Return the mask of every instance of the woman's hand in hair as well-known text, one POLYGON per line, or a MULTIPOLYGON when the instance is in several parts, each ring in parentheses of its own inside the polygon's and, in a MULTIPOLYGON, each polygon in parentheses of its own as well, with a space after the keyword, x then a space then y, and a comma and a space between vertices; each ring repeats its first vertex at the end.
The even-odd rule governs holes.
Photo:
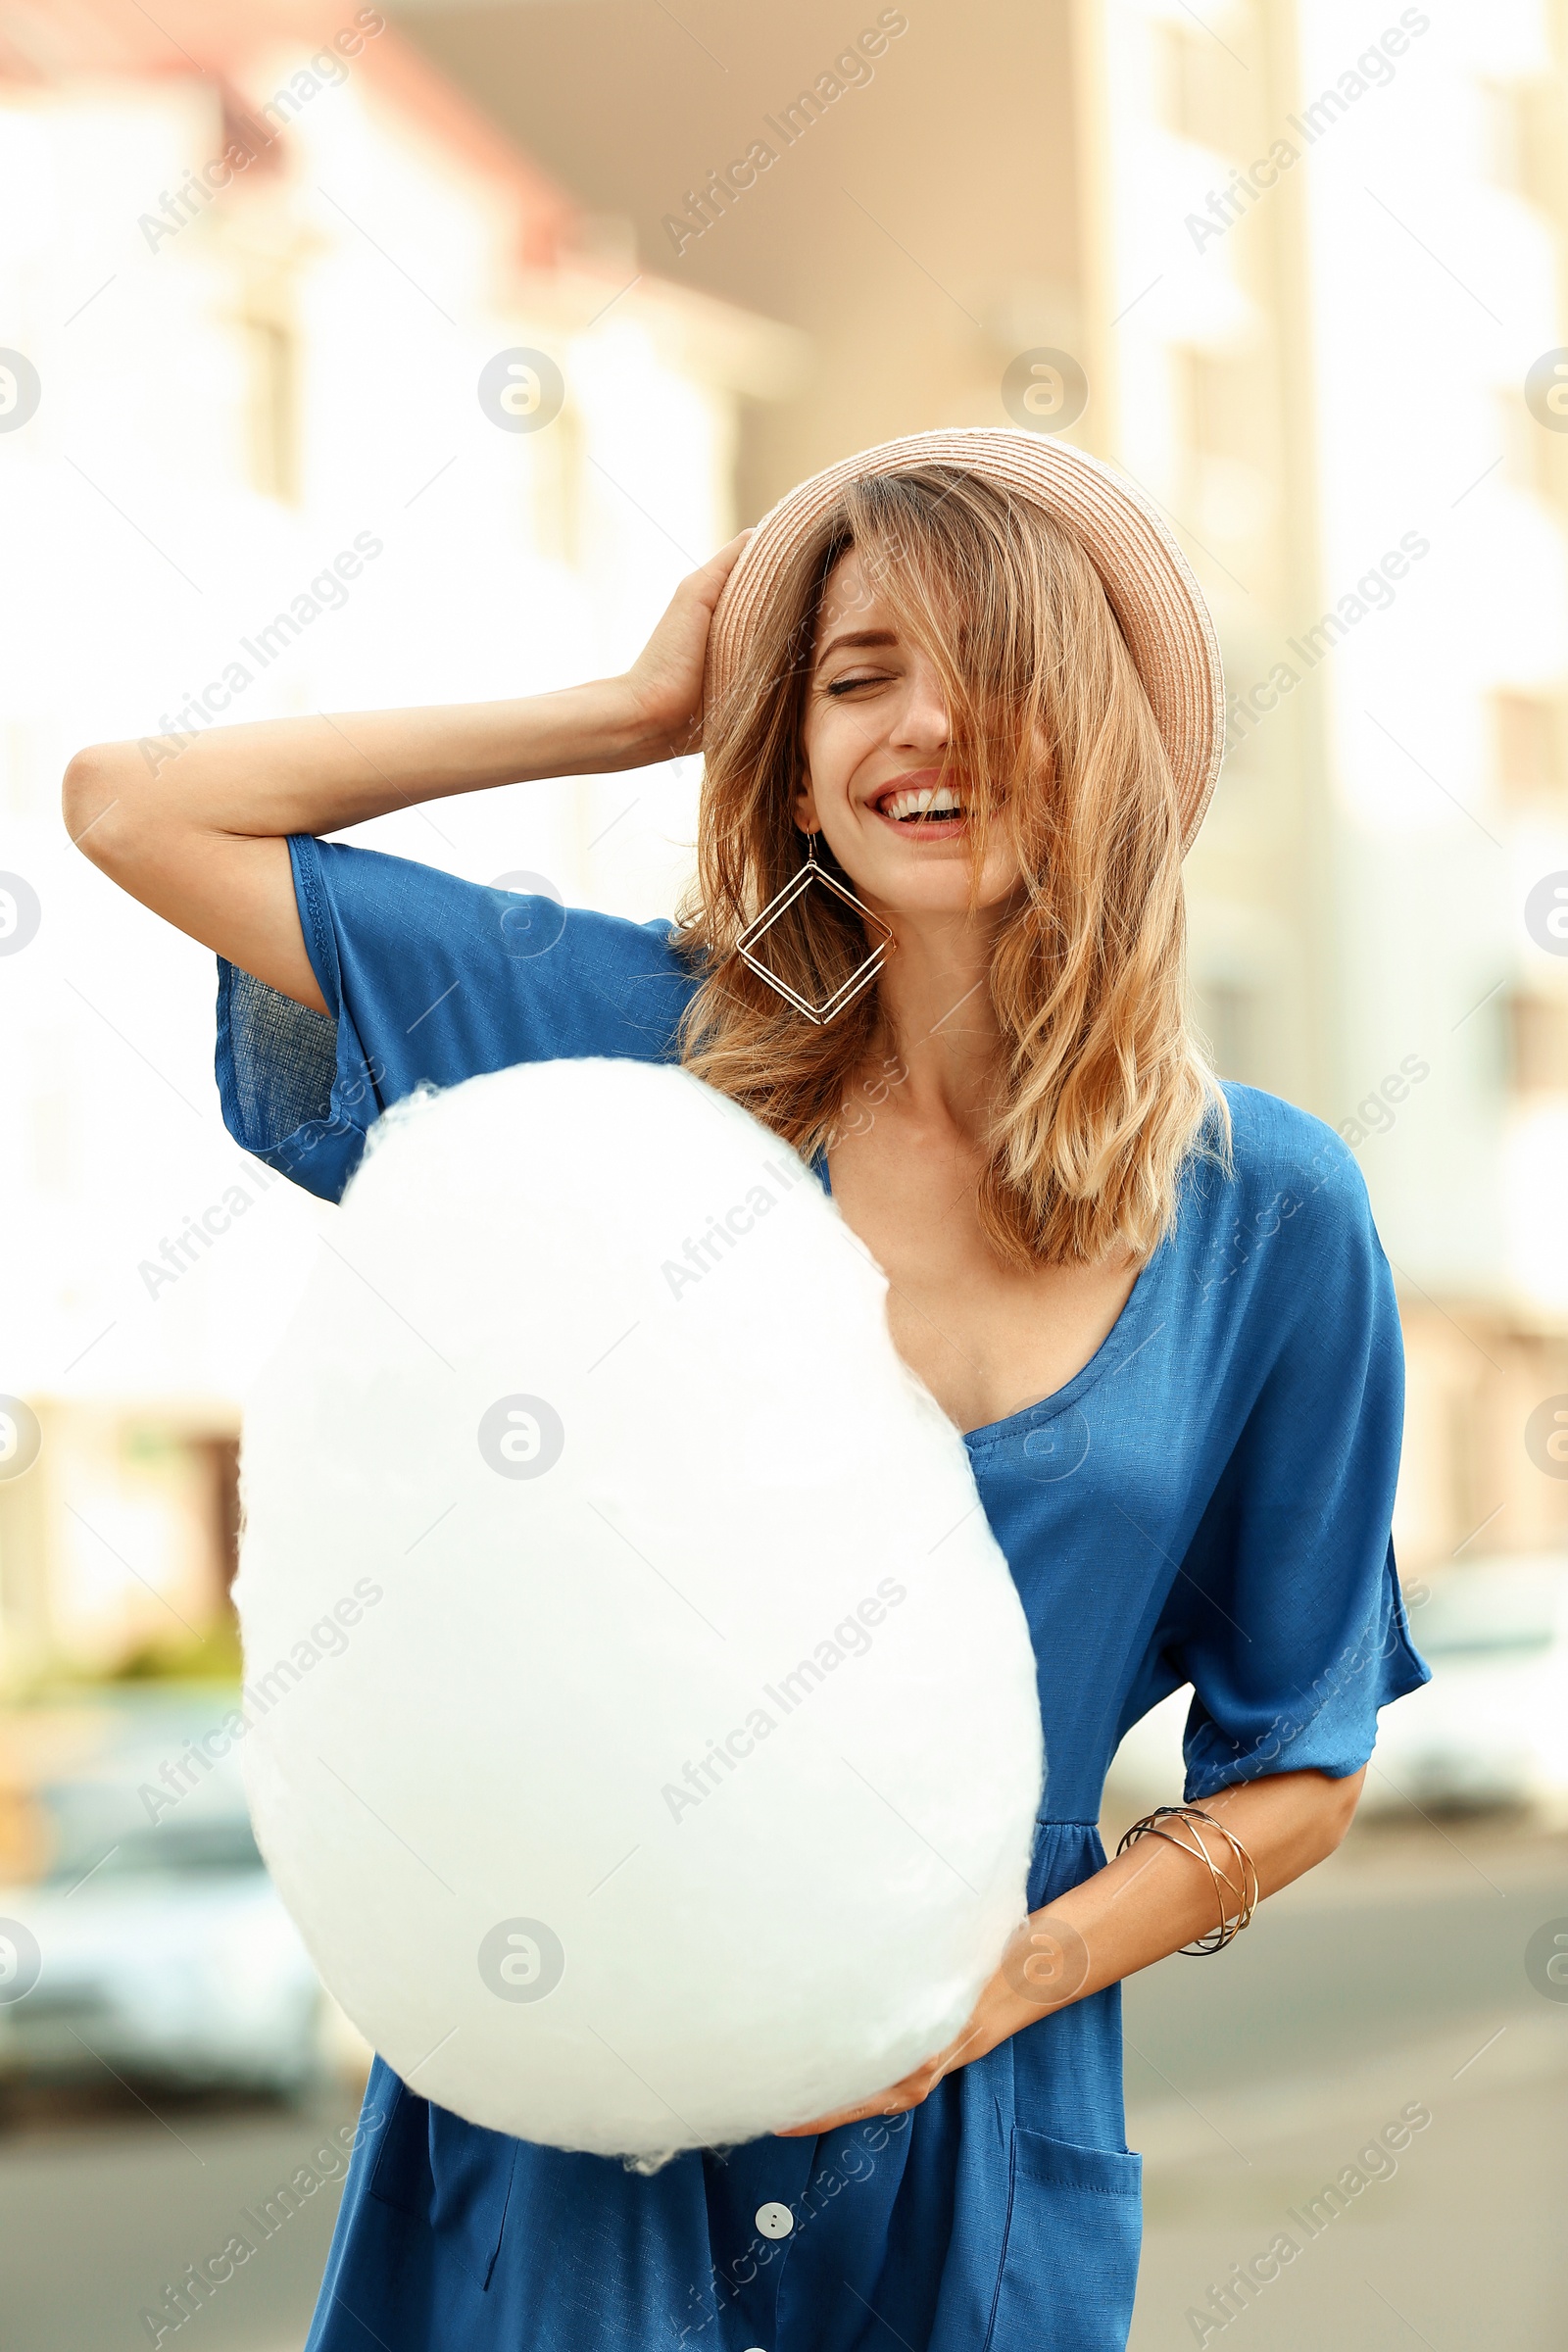
POLYGON ((636 727, 661 747, 655 757, 690 753, 700 748, 704 666, 710 628, 718 597, 752 532, 739 533, 711 559, 682 581, 658 626, 623 680, 633 699, 636 727))

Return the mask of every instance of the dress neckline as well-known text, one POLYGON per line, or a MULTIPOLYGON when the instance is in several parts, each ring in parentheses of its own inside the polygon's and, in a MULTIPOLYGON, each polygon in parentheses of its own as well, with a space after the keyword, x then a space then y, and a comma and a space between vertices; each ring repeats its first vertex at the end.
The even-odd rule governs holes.
MULTIPOLYGON (((977 1452, 1047 1423, 1070 1408, 1102 1379, 1117 1372, 1162 1325, 1157 1321, 1148 1328, 1157 1288, 1175 1246, 1175 1232, 1168 1232, 1142 1267, 1111 1329, 1086 1363, 1055 1391, 1003 1418, 960 1433, 966 1446, 977 1452)), ((829 1200, 834 1199, 826 1152, 820 1151, 810 1164, 829 1200)))
POLYGON ((1114 1324, 1090 1359, 1057 1390, 1004 1417, 962 1433, 965 1445, 975 1451, 1044 1425, 1075 1405, 1100 1380, 1117 1373, 1162 1326, 1162 1319, 1151 1322, 1163 1273, 1174 1250, 1175 1234, 1167 1234, 1141 1269, 1114 1324))

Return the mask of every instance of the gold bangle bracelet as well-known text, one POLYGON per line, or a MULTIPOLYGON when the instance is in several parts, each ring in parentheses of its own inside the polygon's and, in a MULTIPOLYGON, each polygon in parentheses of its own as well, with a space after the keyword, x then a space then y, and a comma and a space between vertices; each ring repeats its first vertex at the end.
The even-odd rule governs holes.
POLYGON ((1220 1912, 1217 1927, 1194 1942, 1181 1947, 1184 1956, 1205 1956, 1221 1950, 1250 1923, 1259 1895, 1257 1875, 1250 1854, 1233 1833, 1200 1806, 1159 1806, 1127 1829, 1116 1849, 1119 1856, 1145 1836, 1156 1837, 1202 1861, 1208 1869, 1220 1912), (1229 1848, 1236 1877, 1219 1867, 1209 1851, 1198 1823, 1211 1828, 1229 1848), (1176 1823, 1191 1828, 1190 1839, 1175 1829, 1160 1825, 1176 1823))

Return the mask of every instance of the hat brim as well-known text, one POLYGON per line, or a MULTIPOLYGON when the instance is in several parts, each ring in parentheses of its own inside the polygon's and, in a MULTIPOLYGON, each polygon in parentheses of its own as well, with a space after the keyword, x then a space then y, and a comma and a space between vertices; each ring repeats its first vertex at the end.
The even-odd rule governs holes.
POLYGON ((1183 849, 1190 847, 1213 792, 1224 749, 1224 686, 1218 640, 1201 590, 1167 525, 1144 494, 1105 464, 1055 438, 1000 426, 928 431, 879 445, 831 466, 793 489, 762 518, 732 571, 719 600, 710 634, 705 678, 705 707, 715 708, 733 687, 759 617, 773 600, 787 567, 851 483, 864 476, 906 473, 933 464, 960 467, 1041 507, 1074 534, 1093 563, 1125 639, 1170 760, 1181 818, 1183 849))

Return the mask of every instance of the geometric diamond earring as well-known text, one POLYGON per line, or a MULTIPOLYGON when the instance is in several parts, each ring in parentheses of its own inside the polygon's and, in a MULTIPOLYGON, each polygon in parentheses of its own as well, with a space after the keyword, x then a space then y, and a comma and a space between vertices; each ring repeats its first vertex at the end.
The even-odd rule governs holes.
POLYGON ((735 949, 748 967, 790 1003, 805 1018, 817 1026, 825 1026, 877 977, 894 938, 893 930, 816 861, 813 833, 808 836, 808 860, 743 931, 735 949), (769 968, 751 950, 814 881, 857 911, 870 928, 882 935, 869 956, 829 998, 814 1005, 769 968))

